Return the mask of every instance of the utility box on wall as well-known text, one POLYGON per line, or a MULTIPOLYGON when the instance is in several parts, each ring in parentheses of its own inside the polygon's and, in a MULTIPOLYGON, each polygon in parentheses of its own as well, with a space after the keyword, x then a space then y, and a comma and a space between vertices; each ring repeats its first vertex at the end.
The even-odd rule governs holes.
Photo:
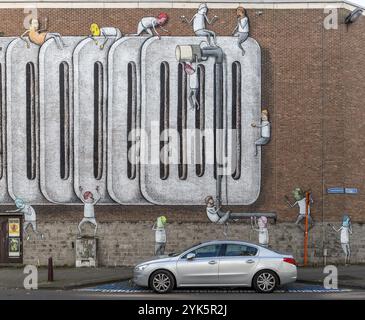
POLYGON ((96 237, 86 236, 81 236, 83 237, 78 237, 76 240, 76 267, 97 267, 97 239, 96 237))

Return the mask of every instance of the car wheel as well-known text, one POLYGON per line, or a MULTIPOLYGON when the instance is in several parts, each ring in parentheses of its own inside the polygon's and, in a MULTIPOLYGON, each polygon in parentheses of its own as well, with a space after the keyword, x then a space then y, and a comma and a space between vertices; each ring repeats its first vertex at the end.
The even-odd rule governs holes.
POLYGON ((273 272, 268 270, 264 270, 259 272, 254 276, 253 281, 253 286, 256 291, 260 293, 269 293, 273 292, 278 284, 278 279, 277 275, 273 272))
POLYGON ((163 270, 159 271, 155 271, 151 276, 150 281, 150 287, 157 293, 167 293, 171 291, 174 287, 175 283, 174 278, 170 272, 163 270))

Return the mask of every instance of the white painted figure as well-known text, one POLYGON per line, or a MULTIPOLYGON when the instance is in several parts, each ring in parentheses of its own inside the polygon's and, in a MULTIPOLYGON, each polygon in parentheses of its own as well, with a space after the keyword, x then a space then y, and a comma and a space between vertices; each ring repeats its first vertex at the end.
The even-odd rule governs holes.
MULTIPOLYGON (((304 191, 300 188, 296 188, 292 191, 295 202, 292 204, 287 196, 285 196, 286 203, 292 208, 296 206, 300 207, 299 208, 299 211, 297 219, 295 223, 299 227, 303 230, 304 230, 304 228, 300 223, 305 220, 306 212, 306 196, 304 191)), ((314 226, 314 222, 310 215, 311 213, 310 207, 313 202, 313 197, 312 199, 311 193, 309 197, 308 214, 308 223, 309 225, 308 230, 309 230, 314 226)))
POLYGON ((168 19, 168 15, 166 13, 162 12, 160 13, 159 13, 157 17, 143 17, 138 24, 137 29, 137 33, 131 35, 136 35, 138 36, 145 32, 152 36, 154 35, 153 32, 157 35, 159 39, 161 38, 159 33, 157 32, 156 28, 158 27, 166 33, 170 32, 162 27, 167 23, 168 19))
POLYGON ((350 262, 350 257, 351 253, 350 246, 350 234, 352 234, 352 230, 351 219, 348 215, 344 215, 343 217, 342 226, 338 229, 337 229, 332 225, 331 225, 334 231, 339 232, 340 232, 340 240, 343 251, 345 255, 345 266, 347 266, 350 262))
POLYGON ((237 37, 238 37, 238 46, 241 50, 242 51, 242 55, 245 55, 245 51, 243 47, 243 43, 248 39, 249 35, 249 20, 246 11, 243 7, 239 6, 236 10, 237 16, 238 17, 237 24, 232 34, 237 37))
POLYGON ((29 41, 35 44, 40 46, 44 44, 48 39, 54 39, 56 44, 59 49, 63 49, 63 47, 67 47, 66 46, 60 34, 58 33, 53 33, 47 32, 47 23, 48 19, 46 17, 45 22, 45 27, 44 29, 40 29, 39 19, 34 18, 30 20, 30 25, 29 29, 24 32, 20 37, 25 42, 28 49, 31 46, 25 37, 27 34, 29 38, 29 41))
POLYGON ((253 230, 258 232, 259 238, 259 243, 261 246, 268 247, 269 241, 269 235, 267 225, 268 220, 267 219, 265 216, 262 216, 258 219, 255 218, 257 217, 251 217, 251 226, 253 230))
POLYGON ((96 235, 98 226, 96 220, 94 207, 100 199, 101 197, 99 190, 99 186, 96 187, 97 196, 94 199, 94 196, 92 192, 88 191, 84 191, 82 187, 80 185, 79 189, 81 193, 81 199, 84 204, 84 216, 78 226, 79 235, 81 236, 81 226, 85 223, 90 223, 95 226, 94 232, 94 236, 96 235))
POLYGON ((187 74, 189 87, 188 98, 189 103, 192 110, 199 110, 200 106, 198 99, 199 89, 199 81, 198 76, 197 67, 190 63, 184 63, 184 70, 186 74, 187 74))
POLYGON ((229 211, 225 212, 220 208, 222 207, 216 208, 214 200, 212 196, 208 196, 205 198, 206 208, 206 212, 208 217, 211 222, 222 225, 225 227, 223 232, 225 236, 227 236, 228 226, 228 221, 230 218, 231 212, 229 211))
POLYGON ((255 143, 255 156, 257 156, 258 152, 258 147, 264 145, 265 145, 270 141, 271 135, 271 125, 269 121, 269 115, 268 110, 264 109, 261 113, 261 122, 260 124, 252 123, 251 126, 255 128, 260 128, 261 136, 255 143))
POLYGON ((160 216, 154 224, 152 228, 155 232, 155 255, 157 256, 164 255, 167 240, 165 227, 167 222, 167 220, 165 216, 160 216))
POLYGON ((99 46, 100 49, 103 49, 108 40, 111 39, 113 43, 122 37, 122 33, 121 32, 118 28, 112 27, 104 27, 100 28, 97 23, 92 23, 90 27, 90 31, 91 33, 90 37, 94 40, 95 44, 99 46), (96 37, 100 37, 100 36, 104 37, 104 39, 103 43, 99 45, 98 41, 94 38, 96 37))
POLYGON ((212 25, 218 18, 219 17, 215 16, 210 21, 207 16, 208 8, 207 3, 203 3, 199 5, 199 7, 197 13, 192 17, 190 21, 184 16, 181 16, 182 21, 187 23, 189 24, 193 23, 193 30, 196 36, 201 36, 206 37, 210 46, 215 46, 217 45, 216 36, 215 32, 211 31, 206 28, 206 23, 208 23, 208 25, 212 25), (213 42, 212 40, 213 37, 213 42))
POLYGON ((24 216, 23 233, 27 240, 29 240, 31 236, 27 234, 27 229, 30 225, 35 234, 41 237, 41 239, 44 239, 44 235, 37 230, 36 219, 36 213, 34 209, 31 205, 26 204, 24 200, 20 198, 16 198, 15 201, 15 206, 18 208, 15 210, 9 210, 5 212, 19 212, 23 213, 24 216))

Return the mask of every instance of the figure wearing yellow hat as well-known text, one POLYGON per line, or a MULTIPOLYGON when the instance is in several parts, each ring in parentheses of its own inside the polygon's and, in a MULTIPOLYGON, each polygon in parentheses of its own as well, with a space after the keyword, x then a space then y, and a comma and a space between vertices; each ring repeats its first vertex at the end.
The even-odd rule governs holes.
POLYGON ((165 216, 159 216, 151 229, 155 231, 155 256, 164 255, 165 248, 167 239, 166 238, 166 232, 165 228, 167 221, 167 220, 165 216))
POLYGON ((121 32, 118 28, 112 27, 104 27, 100 28, 97 23, 92 23, 90 26, 90 30, 91 34, 90 36, 94 41, 96 45, 99 45, 100 49, 103 49, 105 45, 109 39, 113 39, 113 43, 122 37, 122 33, 121 32), (95 37, 104 37, 104 41, 100 46, 99 44, 95 37))

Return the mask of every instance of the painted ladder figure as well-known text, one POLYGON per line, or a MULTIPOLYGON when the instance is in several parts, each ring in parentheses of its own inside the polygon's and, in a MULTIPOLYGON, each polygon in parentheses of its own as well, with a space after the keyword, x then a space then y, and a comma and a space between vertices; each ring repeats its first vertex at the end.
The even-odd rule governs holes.
POLYGON ((268 247, 269 241, 269 235, 267 225, 268 220, 267 219, 265 216, 262 216, 258 219, 255 218, 257 217, 251 217, 251 227, 253 230, 258 232, 259 236, 259 244, 264 247, 268 247), (256 226, 257 224, 258 228, 256 226))
POLYGON ((352 230, 351 219, 348 215, 344 215, 343 217, 342 226, 338 229, 336 229, 332 224, 331 226, 335 232, 341 232, 340 235, 340 240, 343 251, 345 255, 345 266, 347 266, 350 262, 350 257, 351 253, 350 246, 350 242, 349 235, 352 234, 352 230))
POLYGON ((237 25, 233 31, 232 35, 238 37, 238 47, 241 49, 243 57, 245 55, 245 51, 243 47, 243 43, 248 39, 249 35, 249 20, 246 11, 243 7, 239 6, 236 10, 237 15, 238 19, 237 21, 237 25))
POLYGON ((162 30, 167 33, 169 33, 170 32, 162 27, 167 23, 168 19, 168 15, 166 13, 162 12, 163 13, 159 13, 157 17, 143 17, 138 24, 137 29, 137 33, 135 34, 130 34, 133 35, 138 36, 142 34, 143 32, 147 32, 150 36, 154 36, 153 31, 158 38, 161 39, 161 35, 157 32, 156 28, 158 27, 162 30))
POLYGON ((199 36, 206 37, 210 46, 217 46, 216 33, 206 28, 206 23, 207 21, 208 25, 212 25, 218 18, 217 16, 214 16, 211 21, 207 18, 208 7, 206 3, 203 3, 199 5, 199 7, 197 13, 192 17, 190 21, 184 16, 181 16, 182 21, 185 22, 189 24, 193 23, 193 30, 196 36, 199 36), (212 40, 213 37, 213 42, 212 40))
POLYGON ((90 37, 94 40, 95 44, 98 45, 101 50, 104 48, 109 39, 112 39, 113 43, 122 37, 122 33, 121 32, 118 28, 112 27, 104 27, 100 28, 97 23, 92 23, 90 27, 90 31, 91 33, 90 37), (100 46, 99 44, 95 37, 100 37, 100 36, 104 37, 104 41, 100 46))
MULTIPOLYGON (((306 199, 305 192, 300 188, 296 188, 292 191, 293 195, 293 196, 296 201, 292 204, 290 203, 289 198, 285 195, 285 200, 288 205, 292 208, 296 206, 300 207, 299 208, 299 213, 296 222, 294 223, 304 231, 304 227, 300 225, 301 221, 305 220, 306 212, 306 199)), ((310 214, 310 209, 311 205, 313 202, 312 196, 310 194, 308 209, 308 220, 309 226, 308 230, 309 230, 314 226, 314 222, 310 214)))
POLYGON ((25 41, 27 48, 30 48, 30 44, 24 36, 28 35, 30 42, 31 42, 39 46, 43 45, 46 41, 50 39, 54 39, 58 49, 62 49, 66 46, 60 34, 59 33, 55 33, 47 32, 47 23, 48 19, 46 17, 45 22, 45 29, 40 29, 39 19, 34 18, 30 20, 30 25, 29 29, 24 32, 20 37, 23 41, 25 41))
POLYGON ((81 193, 81 199, 84 204, 84 216, 78 226, 79 236, 81 236, 81 226, 85 223, 89 223, 95 226, 94 232, 94 236, 96 235, 98 226, 95 217, 95 212, 94 207, 100 199, 101 197, 99 190, 99 186, 96 187, 97 195, 95 199, 93 193, 89 191, 84 191, 82 187, 80 185, 79 189, 81 193))
POLYGON ((184 70, 188 77, 189 89, 188 95, 188 99, 190 106, 192 110, 198 110, 200 109, 200 105, 198 100, 199 90, 199 82, 197 68, 192 66, 192 64, 188 63, 184 63, 184 70))
POLYGON ((215 204, 214 200, 212 196, 208 196, 205 198, 206 208, 206 212, 208 217, 211 222, 218 224, 224 224, 224 235, 227 236, 228 222, 230 218, 231 212, 229 211, 226 212, 222 211, 221 207, 217 208, 215 204))
POLYGON ((160 216, 154 224, 152 228, 155 232, 155 256, 164 255, 167 240, 165 227, 167 222, 167 220, 165 216, 160 216))
POLYGON ((271 125, 269 121, 269 115, 268 110, 264 109, 261 113, 261 122, 260 124, 252 123, 251 126, 255 128, 260 128, 261 136, 256 142, 255 140, 255 154, 253 155, 257 156, 258 152, 258 147, 261 146, 268 144, 270 140, 271 136, 271 125))
POLYGON ((26 239, 29 240, 31 236, 27 234, 27 230, 30 225, 34 233, 42 239, 44 239, 44 235, 37 230, 36 219, 36 213, 34 209, 31 205, 26 204, 24 200, 20 198, 16 198, 15 201, 15 206, 18 208, 15 210, 10 210, 5 212, 19 212, 23 213, 24 217, 23 233, 25 237, 25 235, 27 235, 26 239))

